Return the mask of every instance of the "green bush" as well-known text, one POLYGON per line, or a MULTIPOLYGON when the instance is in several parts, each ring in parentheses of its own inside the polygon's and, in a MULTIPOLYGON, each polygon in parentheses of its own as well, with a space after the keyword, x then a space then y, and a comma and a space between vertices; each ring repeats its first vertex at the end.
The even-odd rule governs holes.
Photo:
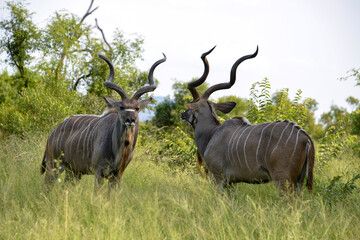
POLYGON ((257 82, 253 84, 250 90, 250 103, 248 112, 247 117, 252 123, 256 124, 263 123, 267 121, 284 120, 286 119, 295 122, 300 126, 304 127, 304 123, 306 122, 309 110, 307 107, 307 103, 308 99, 303 100, 301 95, 302 91, 298 90, 293 100, 290 100, 288 97, 289 89, 285 88, 276 93, 272 99, 270 93, 271 87, 270 82, 266 77, 263 81, 257 82))
POLYGON ((349 134, 346 129, 348 119, 344 121, 338 122, 337 126, 332 126, 327 129, 323 137, 319 141, 319 149, 316 157, 317 161, 320 166, 326 166, 331 159, 337 157, 345 151, 353 151, 354 153, 358 153, 359 140, 358 136, 349 134))
POLYGON ((360 174, 357 174, 357 175, 353 177, 349 180, 345 182, 342 182, 341 179, 344 176, 339 175, 332 178, 329 185, 323 188, 324 192, 325 192, 324 197, 325 200, 330 204, 334 204, 342 200, 343 200, 350 195, 354 193, 354 191, 358 189, 357 185, 356 184, 356 180, 360 179, 360 174))
POLYGON ((148 153, 152 152, 157 154, 159 158, 153 158, 157 162, 165 162, 171 169, 175 170, 180 169, 195 169, 196 148, 195 141, 191 133, 185 131, 179 127, 172 128, 167 126, 160 128, 148 123, 141 123, 140 125, 138 146, 146 148, 148 153))
POLYGON ((3 102, 0 106, 0 130, 6 134, 18 134, 23 135, 28 132, 37 131, 48 131, 69 116, 78 113, 82 113, 81 100, 81 95, 75 92, 69 90, 63 85, 48 85, 40 83, 36 88, 28 88, 23 91, 22 95, 17 95, 16 99, 9 99, 3 102))

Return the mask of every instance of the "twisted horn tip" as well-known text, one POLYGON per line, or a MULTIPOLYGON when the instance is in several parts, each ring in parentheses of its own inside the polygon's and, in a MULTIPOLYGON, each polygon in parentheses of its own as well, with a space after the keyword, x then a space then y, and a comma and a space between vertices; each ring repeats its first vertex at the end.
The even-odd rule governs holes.
POLYGON ((253 55, 253 57, 256 57, 258 53, 259 48, 258 44, 255 52, 253 55))
POLYGON ((213 51, 216 47, 216 44, 213 48, 206 52, 201 55, 201 58, 204 58, 213 51))
POLYGON ((164 58, 162 59, 167 60, 167 58, 165 54, 163 53, 162 53, 164 57, 164 58))

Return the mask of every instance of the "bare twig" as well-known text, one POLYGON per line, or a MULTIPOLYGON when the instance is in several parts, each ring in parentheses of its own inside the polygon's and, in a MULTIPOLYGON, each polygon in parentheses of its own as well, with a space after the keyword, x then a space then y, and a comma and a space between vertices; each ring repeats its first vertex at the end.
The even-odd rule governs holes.
POLYGON ((109 48, 110 52, 112 52, 112 50, 111 46, 107 41, 105 37, 105 35, 103 31, 99 26, 97 20, 98 19, 95 19, 96 25, 99 30, 101 33, 104 41, 109 48))
POLYGON ((94 11, 98 9, 98 7, 94 8, 96 9, 91 10, 94 0, 92 0, 89 7, 87 11, 79 23, 79 25, 81 25, 83 21, 84 21, 86 17, 93 13, 94 11))
POLYGON ((91 73, 88 74, 84 75, 83 75, 76 79, 74 85, 73 86, 73 90, 77 90, 76 89, 80 81, 81 80, 90 76, 91 76, 91 73))

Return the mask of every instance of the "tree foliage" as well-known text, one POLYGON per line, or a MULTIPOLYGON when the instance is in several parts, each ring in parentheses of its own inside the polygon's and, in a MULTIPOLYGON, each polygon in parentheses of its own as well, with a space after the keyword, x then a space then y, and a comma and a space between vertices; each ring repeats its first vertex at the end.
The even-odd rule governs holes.
POLYGON ((249 100, 245 99, 246 98, 241 98, 231 95, 227 96, 219 97, 217 101, 220 102, 235 102, 236 104, 236 106, 230 113, 226 114, 222 113, 219 111, 216 113, 220 116, 219 117, 226 119, 230 119, 236 117, 242 116, 246 116, 248 112, 248 107, 250 103, 249 100))
POLYGON ((75 113, 84 113, 81 109, 81 95, 75 92, 69 92, 65 86, 61 84, 55 86, 50 86, 43 84, 38 84, 36 88, 28 88, 24 90, 22 96, 10 101, 3 102, 0 106, 0 130, 9 133, 22 135, 25 133, 33 131, 48 131, 56 124, 62 121, 67 117, 75 113))
MULTIPOLYGON (((164 101, 156 105, 155 110, 155 115, 152 121, 158 126, 178 126, 183 127, 184 125, 180 118, 180 113, 184 112, 187 108, 186 103, 189 103, 193 101, 192 95, 187 88, 187 83, 177 81, 173 84, 172 88, 174 91, 174 99, 170 99, 170 97, 166 97, 164 101)), ((205 83, 197 87, 200 94, 201 95, 209 86, 205 83)), ((193 82, 196 79, 192 79, 193 82)))
POLYGON ((8 56, 2 61, 5 63, 16 69, 19 75, 15 76, 13 80, 13 84, 19 92, 28 87, 31 82, 33 81, 29 72, 29 65, 34 58, 32 54, 38 49, 38 43, 40 35, 36 26, 32 21, 32 13, 27 10, 22 2, 6 2, 7 10, 8 8, 10 14, 9 18, 0 21, 0 54, 4 53, 8 56))
POLYGON ((85 21, 97 8, 92 8, 93 1, 83 17, 64 11, 54 13, 43 28, 39 28, 31 21, 34 13, 28 12, 25 1, 12 1, 6 3, 6 9, 10 15, 3 17, 0 22, 0 53, 5 56, 3 61, 5 70, 0 74, 0 111, 1 118, 0 131, 11 133, 20 133, 33 129, 50 129, 67 115, 81 113, 87 110, 91 113, 97 113, 106 106, 102 102, 101 95, 115 94, 102 84, 108 75, 108 65, 98 57, 98 53, 102 52, 113 62, 115 69, 115 78, 114 82, 121 86, 130 95, 141 87, 147 84, 147 73, 137 69, 135 65, 136 59, 141 59, 143 38, 137 35, 131 38, 126 36, 122 31, 117 29, 113 34, 112 41, 108 42, 104 33, 96 21, 96 28, 85 21), (96 107, 91 109, 86 103, 96 107))
POLYGON ((360 86, 360 68, 352 68, 352 69, 348 71, 349 75, 344 77, 341 77, 340 80, 344 81, 350 79, 348 78, 353 78, 356 82, 356 86, 360 86))
POLYGON ((270 91, 271 87, 270 81, 266 78, 263 80, 253 84, 250 90, 250 102, 247 117, 252 123, 257 124, 269 121, 282 120, 286 119, 295 122, 304 129, 311 135, 317 138, 319 138, 323 133, 321 126, 315 123, 314 113, 317 104, 315 100, 309 99, 303 99, 301 95, 303 91, 299 90, 297 91, 293 100, 289 99, 289 89, 285 88, 278 91, 271 95, 270 91))
MULTIPOLYGON (((360 100, 354 97, 350 96, 346 100, 352 107, 355 110, 349 114, 349 118, 351 119, 351 133, 353 134, 360 135, 360 100)), ((350 78, 354 79, 356 83, 355 86, 360 86, 360 68, 354 68, 350 70, 347 72, 351 74, 347 76, 339 79, 343 81, 350 79, 348 78, 350 78)))
POLYGON ((325 128, 325 129, 336 128, 340 125, 344 128, 347 133, 355 134, 356 135, 360 135, 360 105, 359 100, 353 97, 348 97, 347 101, 355 110, 349 113, 346 108, 337 106, 338 105, 332 105, 329 112, 326 112, 322 114, 320 120, 323 124, 325 128))
MULTIPOLYGON (((319 140, 320 145, 319 149, 318 160, 322 165, 327 165, 330 159, 339 156, 342 152, 351 150, 356 153, 360 156, 360 145, 359 141, 360 129, 360 102, 357 98, 350 96, 346 100, 355 110, 349 113, 346 108, 332 105, 329 112, 323 113, 320 120, 323 124, 325 128, 325 133, 323 137, 319 140)), ((353 69, 353 75, 340 79, 345 80, 352 76, 355 77, 358 82, 359 72, 353 69)))

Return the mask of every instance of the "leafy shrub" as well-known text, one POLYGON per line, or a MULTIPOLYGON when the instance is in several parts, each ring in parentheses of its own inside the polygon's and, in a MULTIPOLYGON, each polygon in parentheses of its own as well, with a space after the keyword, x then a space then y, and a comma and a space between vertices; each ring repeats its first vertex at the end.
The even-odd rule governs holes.
POLYGON ((291 121, 295 121, 298 125, 302 126, 307 119, 307 117, 309 110, 307 107, 307 101, 309 100, 302 101, 301 90, 298 90, 292 102, 288 97, 289 89, 285 88, 276 93, 272 100, 270 93, 271 87, 269 80, 266 78, 259 82, 253 84, 250 90, 250 103, 248 112, 247 117, 252 123, 257 124, 262 123, 268 121, 281 120, 287 119, 291 121))
POLYGON ((163 149, 159 151, 159 155, 166 156, 169 160, 169 164, 177 166, 184 168, 188 166, 192 168, 195 166, 195 159, 197 148, 194 139, 187 134, 181 128, 177 127, 163 139, 164 145, 163 149))
POLYGON ((336 126, 332 126, 328 128, 324 135, 324 137, 319 140, 319 149, 317 155, 317 161, 320 167, 325 167, 332 158, 338 157, 340 153, 344 151, 351 150, 357 151, 358 141, 358 137, 355 135, 350 135, 346 130, 347 120, 344 122, 339 122, 336 126))
MULTIPOLYGON (((106 109, 106 105, 103 98, 97 95, 90 93, 89 93, 84 96, 82 96, 81 101, 81 111, 82 111, 86 114, 100 114, 106 109)), ((119 96, 117 95, 109 95, 115 99, 119 98, 119 96)))
POLYGON ((333 204, 345 198, 349 195, 353 193, 357 188, 356 184, 355 183, 356 180, 360 179, 360 174, 358 174, 346 182, 342 182, 341 180, 342 176, 335 176, 330 182, 330 184, 323 189, 325 193, 324 198, 329 204, 333 204))
POLYGON ((350 114, 350 116, 352 124, 352 134, 360 135, 360 106, 359 108, 350 114))
POLYGON ((195 169, 196 145, 192 133, 189 133, 178 127, 173 128, 165 126, 161 128, 159 128, 149 123, 141 123, 140 126, 138 145, 147 149, 146 152, 148 154, 154 154, 154 158, 151 158, 156 162, 163 162, 167 163, 170 169, 195 169))
POLYGON ((15 99, 10 99, 3 102, 0 106, 0 130, 8 134, 18 134, 22 135, 27 132, 36 131, 48 131, 67 117, 73 114, 80 113, 82 112, 80 103, 81 101, 81 96, 74 92, 70 91, 63 85, 48 85, 41 83, 35 88, 28 88, 23 91, 22 95, 18 95, 15 99))

